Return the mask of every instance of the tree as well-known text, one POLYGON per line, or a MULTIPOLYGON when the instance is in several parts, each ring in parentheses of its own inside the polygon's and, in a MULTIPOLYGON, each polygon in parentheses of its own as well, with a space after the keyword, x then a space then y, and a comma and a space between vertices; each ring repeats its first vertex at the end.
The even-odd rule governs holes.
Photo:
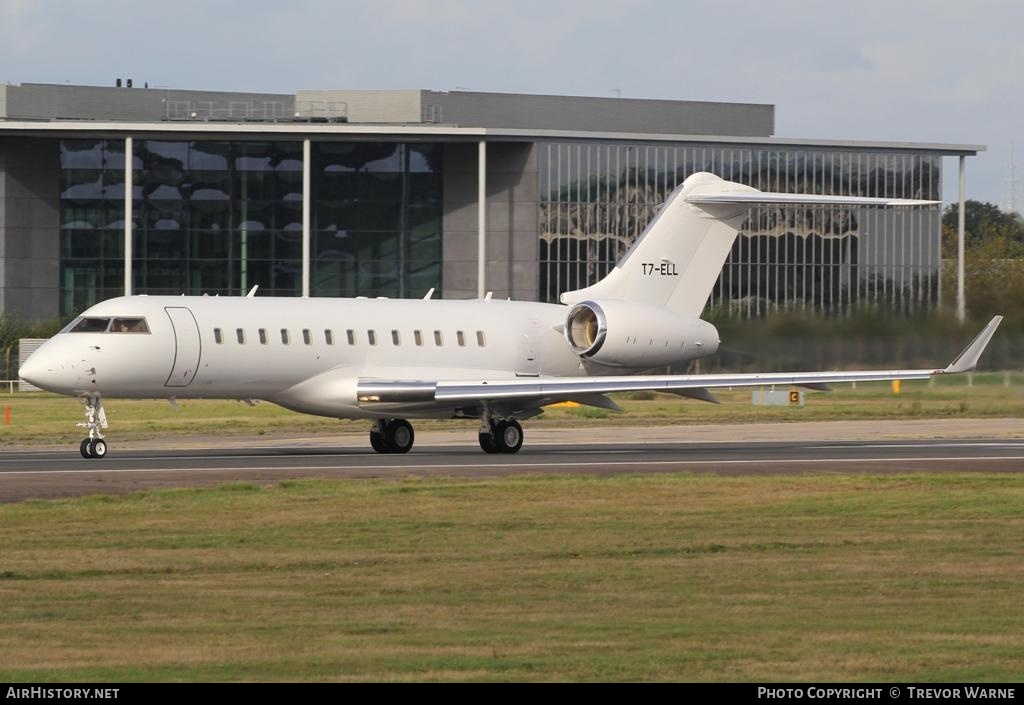
MULTIPOLYGON (((999 249, 1004 256, 1015 257, 1024 256, 1024 221, 1018 213, 1006 213, 994 204, 967 199, 965 203, 965 248, 969 249, 984 243, 996 240, 1006 241, 999 249)), ((959 211, 958 204, 950 204, 945 210, 942 219, 943 258, 953 259, 957 256, 958 221, 959 211)))

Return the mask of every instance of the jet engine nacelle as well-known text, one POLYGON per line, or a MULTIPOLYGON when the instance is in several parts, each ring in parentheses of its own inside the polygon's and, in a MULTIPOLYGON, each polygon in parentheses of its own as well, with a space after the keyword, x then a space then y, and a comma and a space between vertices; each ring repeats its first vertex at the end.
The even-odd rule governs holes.
POLYGON ((614 367, 646 368, 679 363, 711 355, 717 351, 720 341, 717 329, 712 325, 698 318, 676 314, 660 306, 620 300, 588 300, 576 304, 570 309, 564 327, 565 339, 573 351, 583 359, 614 367))

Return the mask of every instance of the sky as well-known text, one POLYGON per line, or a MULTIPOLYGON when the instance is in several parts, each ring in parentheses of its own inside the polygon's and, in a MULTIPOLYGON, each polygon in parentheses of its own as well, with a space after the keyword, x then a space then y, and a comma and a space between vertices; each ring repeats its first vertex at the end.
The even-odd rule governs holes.
MULTIPOLYGON (((1024 158, 1022 70, 1024 66, 1024 3, 1019 0, 860 0, 854 3, 795 0, 748 1, 714 0, 264 0, 227 1, 209 0, 0 0, 0 82, 113 85, 115 77, 133 77, 135 84, 174 88, 292 93, 298 89, 385 89, 412 88, 764 103, 775 104, 777 137, 911 141, 987 145, 987 151, 967 160, 967 197, 1006 205, 1011 141, 1024 158)), ((956 200, 958 164, 952 157, 944 162, 943 198, 956 200)), ((1024 191, 1018 186, 1015 203, 1020 210, 1024 191)))

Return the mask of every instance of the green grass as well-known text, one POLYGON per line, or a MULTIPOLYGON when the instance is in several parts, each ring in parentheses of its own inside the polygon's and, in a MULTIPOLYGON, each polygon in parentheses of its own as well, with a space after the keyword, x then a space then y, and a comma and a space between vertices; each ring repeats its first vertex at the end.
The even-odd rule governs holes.
MULTIPOLYGON (((888 383, 859 384, 856 389, 843 384, 830 393, 806 392, 806 407, 752 407, 750 389, 713 391, 724 403, 713 405, 668 394, 640 393, 611 396, 625 409, 625 415, 594 408, 569 409, 551 408, 529 425, 564 424, 568 419, 575 425, 628 425, 685 423, 690 424, 713 423, 875 419, 1018 417, 1024 413, 1024 375, 1014 373, 1009 379, 1011 386, 1004 386, 1004 373, 976 374, 970 387, 964 375, 938 380, 931 386, 925 381, 904 383, 902 395, 894 396, 888 383)), ((299 414, 263 402, 254 407, 235 401, 182 400, 177 411, 165 401, 111 400, 105 402, 113 439, 148 438, 167 435, 235 433, 255 435, 273 433, 327 434, 349 431, 363 433, 367 427, 367 421, 342 421, 299 414)), ((35 442, 65 443, 75 441, 83 434, 74 426, 82 417, 78 400, 37 393, 13 395, 0 399, 0 405, 11 407, 11 425, 0 425, 0 444, 35 442)), ((452 421, 415 421, 417 429, 455 428, 452 421)), ((463 426, 476 428, 476 421, 462 421, 463 426)))
POLYGON ((1014 475, 946 475, 735 477, 693 475, 473 480, 293 481, 265 487, 252 484, 59 501, 29 501, 0 508, 0 681, 259 680, 807 680, 915 681, 1018 680, 1024 675, 1024 613, 1020 608, 1024 544, 1024 478, 1014 475))

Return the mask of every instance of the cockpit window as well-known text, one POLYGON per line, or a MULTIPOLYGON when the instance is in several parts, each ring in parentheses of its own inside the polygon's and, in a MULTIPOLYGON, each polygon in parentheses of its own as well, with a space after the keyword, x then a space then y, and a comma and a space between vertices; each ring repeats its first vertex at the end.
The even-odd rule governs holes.
POLYGON ((109 332, 130 333, 150 333, 149 329, 145 319, 140 317, 134 317, 130 318, 114 318, 109 332))
POLYGON ((150 333, 145 317, 122 317, 118 318, 96 317, 81 317, 69 324, 63 332, 76 333, 101 333, 105 332, 120 333, 150 333))
POLYGON ((105 332, 110 322, 110 318, 84 317, 79 320, 67 330, 71 333, 98 333, 105 332))

